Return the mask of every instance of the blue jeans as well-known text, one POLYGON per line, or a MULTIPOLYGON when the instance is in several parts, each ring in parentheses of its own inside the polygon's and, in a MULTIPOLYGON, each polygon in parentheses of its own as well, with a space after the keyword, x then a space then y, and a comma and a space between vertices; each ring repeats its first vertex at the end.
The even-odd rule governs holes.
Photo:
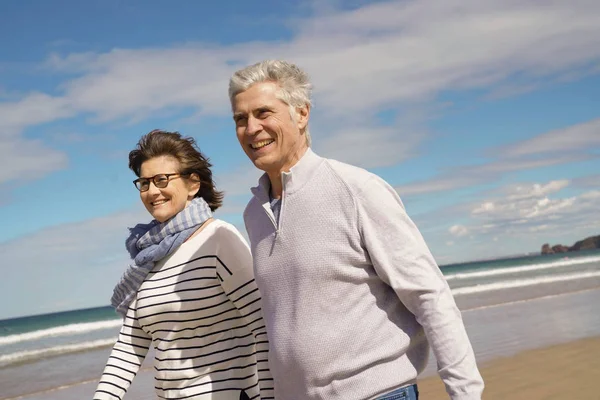
POLYGON ((417 385, 416 384, 409 386, 398 389, 395 390, 382 396, 377 398, 377 400, 418 400, 418 392, 417 385))

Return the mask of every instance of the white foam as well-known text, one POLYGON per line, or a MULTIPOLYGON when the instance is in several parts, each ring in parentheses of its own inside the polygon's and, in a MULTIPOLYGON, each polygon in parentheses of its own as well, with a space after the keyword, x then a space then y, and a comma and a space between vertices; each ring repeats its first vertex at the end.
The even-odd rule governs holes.
POLYGON ((116 338, 104 339, 81 343, 75 344, 63 345, 47 348, 24 351, 21 351, 0 356, 0 365, 4 366, 15 363, 28 361, 45 357, 55 356, 65 354, 95 349, 112 345, 116 342, 116 338))
POLYGON ((71 324, 30 332, 0 337, 0 345, 5 345, 28 341, 35 340, 47 337, 51 337, 87 333, 93 331, 120 327, 123 321, 119 319, 117 320, 99 321, 95 322, 71 324))
POLYGON ((452 291, 453 295, 460 295, 484 292, 498 290, 533 286, 537 285, 583 279, 600 277, 600 271, 598 272, 588 272, 568 274, 558 275, 554 276, 504 281, 486 284, 465 287, 454 289, 452 291))
POLYGON ((565 266, 582 264, 596 262, 600 262, 600 257, 580 257, 572 259, 565 259, 553 262, 527 265, 523 266, 507 267, 495 269, 491 269, 480 271, 451 274, 445 277, 446 280, 463 279, 486 277, 510 274, 541 270, 557 268, 565 266))

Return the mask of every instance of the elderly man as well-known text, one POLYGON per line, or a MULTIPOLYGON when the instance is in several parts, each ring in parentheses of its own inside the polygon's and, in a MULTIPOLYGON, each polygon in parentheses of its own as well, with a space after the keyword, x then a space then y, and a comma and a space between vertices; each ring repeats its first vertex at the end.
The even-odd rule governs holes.
POLYGON ((483 384, 466 331, 450 290, 417 228, 408 216, 400 199, 392 187, 377 176, 363 169, 319 156, 311 150, 308 126, 311 107, 309 79, 301 69, 285 61, 265 61, 237 71, 230 80, 229 92, 238 140, 247 155, 257 168, 265 172, 256 188, 244 214, 254 260, 256 281, 263 297, 263 310, 270 342, 270 364, 275 383, 275 398, 279 400, 326 399, 418 399, 416 378, 426 365, 430 345, 438 362, 438 371, 452 400, 480 400, 483 384))

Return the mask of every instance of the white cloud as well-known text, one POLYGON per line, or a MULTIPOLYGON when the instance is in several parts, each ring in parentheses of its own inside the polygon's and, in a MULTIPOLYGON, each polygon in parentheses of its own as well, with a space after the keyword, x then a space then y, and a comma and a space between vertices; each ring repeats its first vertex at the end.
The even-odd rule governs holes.
POLYGON ((0 103, 0 138, 9 137, 18 133, 25 127, 53 121, 57 119, 70 117, 76 114, 69 104, 71 99, 65 98, 55 97, 42 93, 30 93, 17 102, 4 102, 0 103))
POLYGON ((321 134, 315 141, 314 148, 323 156, 366 168, 391 166, 414 156, 416 148, 423 137, 419 131, 406 130, 400 126, 392 127, 350 127, 338 130, 331 134, 321 134))
POLYGON ((555 199, 551 200, 547 195, 557 193, 569 185, 569 180, 560 180, 558 181, 551 181, 545 184, 517 184, 505 186, 502 190, 504 196, 491 200, 486 200, 472 210, 471 215, 479 217, 477 218, 495 220, 500 219, 505 221, 513 219, 514 223, 527 222, 534 218, 538 218, 549 217, 564 208, 573 206, 575 199, 574 197, 563 199, 555 199))
POLYGON ((600 118, 587 122, 561 129, 554 130, 525 141, 520 142, 500 150, 504 156, 515 157, 538 154, 559 152, 564 153, 570 151, 586 149, 596 146, 600 146, 600 118))
MULTIPOLYGON (((49 299, 64 304, 64 310, 109 304, 113 286, 127 266, 129 258, 123 242, 128 235, 127 227, 149 220, 146 210, 137 209, 79 222, 50 227, 20 238, 0 243, 0 251, 3 255, 3 263, 12 267, 3 269, 4 278, 0 282, 0 319, 18 315, 33 314, 41 310, 40 300, 49 299)), ((43 310, 50 312, 56 310, 43 310)))
POLYGON ((535 1, 516 2, 512 1, 479 2, 481 1, 451 1, 385 2, 342 14, 315 19, 308 22, 302 36, 307 41, 320 39, 321 48, 327 46, 330 51, 313 58, 316 82, 325 92, 325 100, 331 104, 349 104, 356 109, 386 104, 392 101, 414 100, 443 90, 486 86, 500 81, 516 72, 531 76, 541 76, 555 73, 583 62, 597 59, 600 54, 595 39, 584 35, 597 31, 599 18, 591 13, 598 10, 598 5, 588 1, 579 1, 569 6, 556 1, 541 6, 535 1), (375 92, 367 98, 355 95, 357 88, 375 92), (327 70, 338 69, 338 75, 332 79, 327 70), (591 54, 581 54, 582 49, 593 49, 591 54), (343 87, 339 87, 340 82, 346 83, 343 87), (337 68, 344 64, 343 71, 337 68))
POLYGON ((595 157, 579 154, 566 154, 564 155, 558 155, 550 157, 532 159, 528 158, 521 159, 515 158, 502 158, 493 162, 479 166, 475 166, 475 169, 485 174, 504 173, 532 169, 541 168, 549 166, 566 164, 593 158, 595 157))
POLYGON ((535 232, 546 231, 550 229, 552 227, 548 226, 550 225, 544 224, 543 225, 533 226, 529 228, 530 233, 531 232, 535 232))
POLYGON ((27 139, 20 133, 24 126, 40 124, 52 121, 58 118, 68 117, 74 115, 68 108, 66 100, 54 98, 42 93, 33 93, 16 102, 0 102, 0 163, 2 167, 0 171, 0 184, 14 180, 25 180, 36 179, 53 171, 65 168, 67 164, 67 158, 65 153, 49 147, 41 140, 27 139))
POLYGON ((455 173, 450 173, 441 175, 435 178, 402 185, 396 187, 396 191, 403 197, 427 193, 434 192, 451 190, 474 185, 483 181, 483 178, 476 176, 468 177, 463 175, 462 177, 458 171, 455 173))
POLYGON ((27 127, 75 116, 85 116, 96 122, 119 120, 139 120, 155 113, 184 109, 200 115, 228 116, 229 108, 226 93, 229 75, 238 67, 266 58, 286 58, 298 63, 312 75, 316 87, 315 116, 325 129, 335 125, 335 132, 314 130, 315 138, 322 141, 325 152, 354 162, 357 154, 356 144, 367 145, 371 152, 360 154, 365 166, 387 165, 405 159, 419 144, 419 135, 404 137, 405 130, 382 127, 375 116, 382 108, 401 109, 434 98, 445 91, 478 88, 491 93, 515 91, 513 77, 543 85, 545 80, 572 79, 573 70, 582 75, 595 68, 600 60, 600 49, 596 38, 600 36, 600 3, 589 0, 564 1, 510 0, 483 1, 475 0, 458 0, 448 1, 423 0, 419 1, 391 1, 367 5, 350 11, 340 11, 331 6, 311 17, 292 21, 296 32, 290 40, 241 43, 226 46, 192 43, 167 48, 117 49, 104 53, 53 54, 46 63, 47 68, 72 77, 62 82, 54 94, 32 93, 15 102, 7 101, 0 103, 0 140, 5 140, 9 133, 14 137, 27 127))
POLYGON ((600 186, 600 174, 593 174, 591 175, 590 175, 579 177, 573 180, 572 182, 574 186, 582 187, 587 188, 596 188, 600 186))
POLYGON ((19 138, 8 138, 3 140, 0 139, 0 159, 2 168, 0 168, 0 184, 14 179, 25 180, 34 179, 45 175, 49 172, 65 168, 67 165, 67 158, 65 154, 45 146, 41 140, 31 140, 19 138))
POLYGON ((561 235, 567 232, 594 226, 600 226, 600 191, 594 190, 566 197, 560 195, 561 191, 567 187, 569 182, 565 180, 542 183, 536 183, 513 185, 508 185, 496 192, 496 196, 485 200, 471 206, 471 220, 466 227, 470 232, 508 235, 523 234, 546 231, 551 232, 555 235, 561 235))
POLYGON ((471 194, 469 198, 476 196, 479 200, 450 205, 427 213, 415 216, 415 221, 423 233, 436 259, 451 262, 490 258, 529 253, 539 251, 543 243, 559 243, 570 245, 576 241, 599 233, 600 219, 600 193, 597 183, 592 191, 583 186, 576 186, 567 180, 511 184, 486 192, 471 194), (449 240, 455 244, 451 249, 448 245, 449 240))
POLYGON ((543 200, 547 200, 547 195, 561 191, 563 189, 569 185, 569 180, 564 179, 562 180, 554 180, 544 184, 535 183, 531 184, 525 184, 517 183, 506 186, 503 190, 506 195, 506 200, 516 202, 516 201, 543 198, 543 200))
POLYGON ((496 208, 495 203, 490 201, 485 201, 487 202, 483 202, 480 206, 473 210, 473 214, 485 213, 494 211, 496 208))
POLYGON ((556 156, 533 159, 516 159, 508 158, 498 159, 485 164, 462 166, 447 169, 444 173, 429 179, 398 186, 396 188, 400 196, 411 196, 425 193, 447 191, 453 190, 496 181, 504 175, 514 172, 582 161, 595 157, 590 155, 572 154, 565 154, 556 156))
POLYGON ((461 225, 454 225, 449 228, 449 232, 453 235, 457 237, 461 237, 466 235, 470 232, 469 231, 465 226, 461 225))

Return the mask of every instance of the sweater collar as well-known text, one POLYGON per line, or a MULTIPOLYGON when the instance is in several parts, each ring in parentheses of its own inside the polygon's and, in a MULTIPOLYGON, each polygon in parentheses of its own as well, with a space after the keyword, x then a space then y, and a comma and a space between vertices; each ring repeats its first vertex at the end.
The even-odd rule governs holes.
MULTIPOLYGON (((305 153, 297 163, 287 172, 282 172, 282 184, 283 190, 287 196, 300 189, 312 176, 324 159, 313 152, 311 148, 308 148, 305 153)), ((268 176, 265 172, 258 181, 258 186, 252 188, 251 190, 254 196, 261 199, 263 201, 269 201, 270 180, 268 176)))

